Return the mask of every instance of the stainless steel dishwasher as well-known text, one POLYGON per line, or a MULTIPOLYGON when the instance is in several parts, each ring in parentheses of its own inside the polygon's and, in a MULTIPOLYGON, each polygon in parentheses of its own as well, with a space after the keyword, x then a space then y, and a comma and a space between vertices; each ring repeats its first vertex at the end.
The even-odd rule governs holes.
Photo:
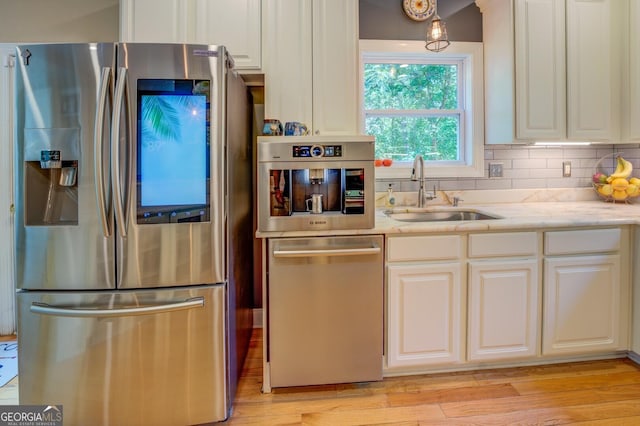
POLYGON ((280 387, 382 380, 383 358, 383 236, 350 236, 343 237, 286 238, 269 240, 268 299, 268 358, 270 369, 271 387, 280 387))

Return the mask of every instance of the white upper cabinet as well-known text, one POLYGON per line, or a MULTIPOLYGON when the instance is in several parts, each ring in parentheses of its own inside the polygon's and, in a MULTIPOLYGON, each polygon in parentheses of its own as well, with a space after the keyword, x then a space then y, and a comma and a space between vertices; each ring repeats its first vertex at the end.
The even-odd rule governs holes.
POLYGON ((182 43, 187 42, 187 17, 188 1, 170 0, 120 0, 120 40, 124 42, 151 42, 182 43))
POLYGON ((515 138, 515 94, 514 31, 514 5, 512 0, 475 0, 482 13, 484 58, 485 130, 485 144, 502 144, 513 143, 515 138))
POLYGON ((325 135, 354 134, 358 133, 358 96, 359 92, 358 61, 358 41, 359 37, 358 14, 358 0, 314 0, 313 15, 313 127, 315 132, 325 135))
POLYGON ((527 142, 539 140, 567 141, 620 142, 623 125, 621 119, 628 65, 624 52, 627 45, 629 0, 506 0, 476 0, 483 14, 484 41, 485 45, 486 143, 498 143, 527 142))
POLYGON ((358 0, 271 0, 265 3, 263 13, 263 48, 264 52, 263 69, 265 76, 265 118, 302 122, 315 134, 330 135, 355 134, 358 130, 358 0))
POLYGON ((567 0, 567 110, 568 138, 574 140, 600 140, 616 142, 620 140, 620 124, 623 71, 622 49, 624 44, 622 22, 628 15, 628 0, 567 0))
POLYGON ((263 68, 265 76, 265 119, 279 119, 284 123, 288 121, 304 122, 310 129, 312 124, 312 45, 310 28, 312 16, 312 7, 311 0, 270 0, 265 5, 263 12, 263 45, 266 53, 263 60, 263 68))
POLYGON ((191 43, 224 45, 232 56, 238 69, 257 70, 261 69, 261 0, 121 0, 121 17, 120 40, 128 42, 191 43))
POLYGON ((238 69, 261 69, 261 0, 227 0, 223 1, 195 0, 195 8, 194 15, 195 20, 194 33, 191 39, 193 43, 201 43, 205 44, 214 43, 225 45, 233 58, 238 69))
POLYGON ((566 136, 566 81, 567 77, 565 65, 565 2, 554 0, 515 0, 515 53, 516 97, 516 134, 518 139, 550 139, 563 140, 566 136))
POLYGON ((626 54, 622 56, 628 58, 629 63, 628 66, 629 71, 628 86, 628 90, 623 91, 624 100, 623 117, 624 122, 623 127, 623 138, 629 142, 636 143, 640 142, 640 109, 640 0, 630 0, 630 9, 628 26, 629 34, 629 43, 625 50, 626 54))

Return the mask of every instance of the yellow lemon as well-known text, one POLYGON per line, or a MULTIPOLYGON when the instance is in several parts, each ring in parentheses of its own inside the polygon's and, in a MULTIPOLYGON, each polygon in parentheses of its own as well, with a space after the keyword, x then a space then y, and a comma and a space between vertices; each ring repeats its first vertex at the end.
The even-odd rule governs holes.
POLYGON ((624 178, 617 178, 613 180, 612 179, 611 185, 614 191, 626 191, 629 185, 629 181, 628 181, 624 178))
POLYGON ((622 201, 626 199, 628 197, 626 191, 616 190, 614 190, 612 194, 613 199, 618 201, 622 201))
POLYGON ((597 191, 601 194, 605 196, 609 196, 612 194, 613 190, 612 186, 610 184, 606 184, 598 187, 597 191))
POLYGON ((633 177, 629 179, 629 183, 637 186, 640 187, 640 179, 636 177, 633 177))
POLYGON ((635 197, 639 195, 640 195, 640 188, 638 185, 630 183, 626 191, 627 195, 631 197, 635 197))

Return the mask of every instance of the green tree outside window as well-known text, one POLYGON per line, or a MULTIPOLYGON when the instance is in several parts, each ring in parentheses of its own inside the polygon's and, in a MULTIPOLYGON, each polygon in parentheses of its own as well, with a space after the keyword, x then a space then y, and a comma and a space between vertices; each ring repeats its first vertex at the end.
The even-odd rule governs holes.
POLYGON ((459 80, 461 75, 460 62, 419 64, 395 63, 387 61, 380 63, 372 61, 364 63, 364 93, 365 133, 376 136, 376 158, 391 158, 397 161, 412 161, 417 154, 422 154, 427 161, 457 161, 461 159, 460 128, 461 118, 459 80))

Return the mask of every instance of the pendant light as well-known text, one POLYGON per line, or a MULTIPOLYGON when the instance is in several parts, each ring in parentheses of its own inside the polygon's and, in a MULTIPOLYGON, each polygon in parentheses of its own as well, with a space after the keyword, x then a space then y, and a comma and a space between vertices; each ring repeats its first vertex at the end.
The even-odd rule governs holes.
POLYGON ((442 21, 437 12, 437 0, 434 0, 435 4, 434 15, 427 29, 425 48, 430 51, 439 52, 443 50, 450 45, 450 41, 449 41, 445 22, 442 21))

